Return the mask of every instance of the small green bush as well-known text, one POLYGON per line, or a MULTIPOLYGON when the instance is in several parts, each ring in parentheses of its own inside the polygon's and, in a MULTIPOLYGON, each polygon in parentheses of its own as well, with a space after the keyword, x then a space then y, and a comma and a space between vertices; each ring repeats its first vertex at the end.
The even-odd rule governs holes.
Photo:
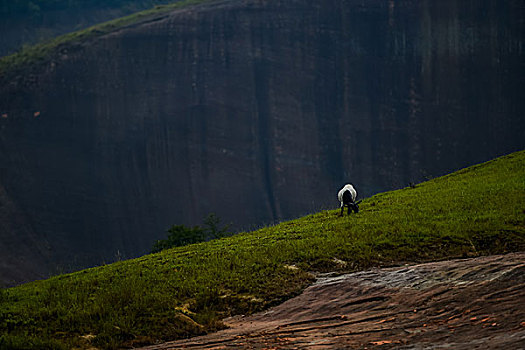
POLYGON ((154 253, 159 252, 166 249, 183 246, 191 244, 203 242, 214 239, 223 238, 232 235, 232 234, 229 230, 230 225, 228 225, 221 227, 221 219, 215 214, 211 212, 204 220, 204 228, 199 226, 189 227, 182 225, 174 225, 167 230, 168 235, 166 240, 157 240, 154 245, 151 252, 154 253))
POLYGON ((195 243, 204 242, 205 240, 205 230, 198 226, 191 227, 187 227, 184 225, 174 225, 168 229, 167 233, 168 233, 167 239, 161 240, 157 240, 154 245, 152 249, 152 253, 160 252, 165 249, 182 246, 195 243))

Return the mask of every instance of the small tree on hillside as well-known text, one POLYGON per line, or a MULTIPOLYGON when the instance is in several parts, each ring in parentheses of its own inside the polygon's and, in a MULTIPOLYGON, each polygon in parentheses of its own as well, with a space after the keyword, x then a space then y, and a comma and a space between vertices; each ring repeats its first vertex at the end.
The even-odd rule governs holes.
POLYGON ((220 228, 221 220, 215 213, 210 213, 204 220, 205 228, 207 235, 209 239, 214 239, 226 237, 232 235, 233 233, 228 231, 231 225, 228 224, 220 228))
POLYGON ((167 239, 157 240, 154 245, 151 252, 154 253, 167 249, 180 246, 226 237, 231 235, 234 233, 228 231, 230 227, 230 225, 221 226, 221 219, 215 214, 211 212, 204 220, 205 227, 196 226, 192 227, 188 227, 184 225, 174 225, 168 229, 167 234, 168 234, 167 239))
POLYGON ((162 250, 174 247, 182 246, 190 244, 202 242, 206 240, 206 235, 205 230, 198 226, 194 226, 193 228, 182 225, 174 225, 167 230, 168 235, 167 239, 163 240, 157 240, 154 245, 152 249, 152 253, 160 252, 162 250))

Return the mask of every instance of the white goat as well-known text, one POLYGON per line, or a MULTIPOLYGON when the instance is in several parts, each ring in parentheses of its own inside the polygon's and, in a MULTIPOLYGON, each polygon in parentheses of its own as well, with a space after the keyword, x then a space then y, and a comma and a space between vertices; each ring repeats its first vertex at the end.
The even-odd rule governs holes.
POLYGON ((346 205, 348 208, 348 214, 351 214, 352 210, 357 214, 359 210, 358 203, 354 202, 357 196, 357 192, 352 184, 346 184, 338 193, 338 198, 341 204, 341 212, 340 216, 343 216, 344 208, 346 205))

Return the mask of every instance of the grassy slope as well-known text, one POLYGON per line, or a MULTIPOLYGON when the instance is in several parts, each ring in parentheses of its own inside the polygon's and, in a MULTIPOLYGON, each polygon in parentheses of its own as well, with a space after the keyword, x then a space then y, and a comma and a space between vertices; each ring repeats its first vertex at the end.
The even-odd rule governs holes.
POLYGON ((63 47, 74 45, 85 41, 120 29, 124 27, 144 21, 151 20, 169 11, 181 8, 208 2, 214 0, 182 0, 175 3, 164 5, 158 5, 151 9, 139 12, 120 18, 92 26, 86 29, 66 34, 43 43, 21 49, 20 51, 11 55, 0 58, 0 77, 8 78, 20 71, 30 67, 47 61, 60 52, 63 47))
POLYGON ((363 201, 360 214, 339 218, 337 210, 323 212, 256 231, 224 239, 174 249, 136 259, 82 271, 3 290, 0 295, 0 347, 8 348, 85 347, 92 345, 107 348, 128 345, 136 345, 195 335, 221 327, 220 318, 231 314, 250 313, 280 302, 300 292, 313 278, 310 271, 350 271, 375 266, 517 251, 525 249, 525 150, 405 189, 379 194, 363 201))

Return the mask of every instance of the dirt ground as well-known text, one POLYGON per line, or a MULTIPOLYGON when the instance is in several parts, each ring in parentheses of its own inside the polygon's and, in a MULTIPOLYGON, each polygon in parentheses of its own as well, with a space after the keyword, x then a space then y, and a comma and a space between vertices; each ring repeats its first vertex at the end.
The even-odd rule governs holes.
POLYGON ((339 276, 323 275, 300 295, 265 312, 248 317, 237 317, 224 320, 230 328, 216 333, 190 339, 170 342, 145 348, 150 350, 173 349, 393 349, 525 349, 525 252, 504 255, 446 261, 391 268, 375 269, 339 276))

